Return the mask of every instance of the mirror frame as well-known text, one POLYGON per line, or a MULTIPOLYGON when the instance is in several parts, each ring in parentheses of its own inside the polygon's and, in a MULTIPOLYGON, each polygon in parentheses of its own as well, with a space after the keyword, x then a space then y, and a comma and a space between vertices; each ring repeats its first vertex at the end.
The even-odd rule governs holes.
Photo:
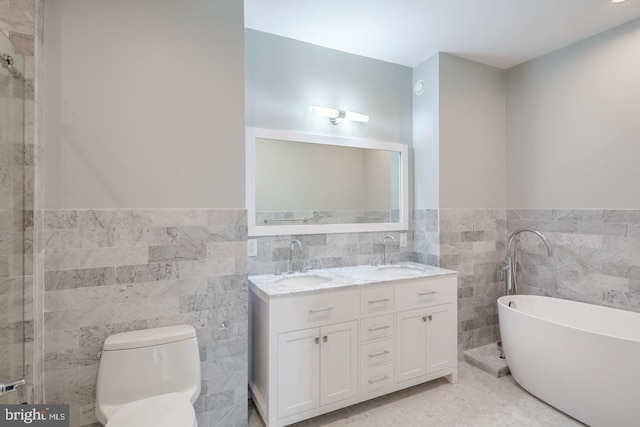
POLYGON ((408 146, 404 144, 362 139, 296 132, 292 131, 257 128, 246 128, 246 203, 248 214, 248 237, 265 236, 318 234, 344 233, 357 232, 404 231, 408 230, 409 177, 408 168, 408 146), (400 153, 400 209, 399 222, 386 223, 314 224, 305 225, 295 224, 265 226, 256 224, 256 152, 255 147, 257 138, 302 142, 306 143, 382 150, 400 153))

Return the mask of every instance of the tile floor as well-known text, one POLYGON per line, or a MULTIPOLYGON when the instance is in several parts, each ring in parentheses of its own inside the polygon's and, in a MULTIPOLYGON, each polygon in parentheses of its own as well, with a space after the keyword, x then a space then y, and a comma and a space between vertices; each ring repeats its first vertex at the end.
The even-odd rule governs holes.
MULTIPOLYGON (((417 386, 295 424, 296 427, 319 426, 364 426, 368 427, 387 426, 416 427, 428 426, 433 427, 465 426, 474 427, 499 427, 506 426, 529 427, 584 426, 584 425, 534 397, 516 384, 511 375, 496 378, 463 362, 459 362, 459 380, 456 385, 452 385, 441 379, 417 386)), ((265 427, 256 409, 251 404, 249 416, 249 427, 265 427)))

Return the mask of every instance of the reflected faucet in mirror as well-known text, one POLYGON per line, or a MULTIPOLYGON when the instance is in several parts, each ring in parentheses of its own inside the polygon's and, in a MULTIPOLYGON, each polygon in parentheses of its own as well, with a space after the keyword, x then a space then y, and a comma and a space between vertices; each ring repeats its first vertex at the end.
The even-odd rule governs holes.
POLYGON ((291 241, 289 248, 289 269, 288 273, 293 273, 296 271, 301 271, 293 260, 293 256, 294 248, 297 245, 300 251, 301 255, 301 259, 302 259, 304 255, 302 251, 302 246, 300 241, 296 239, 295 239, 291 241))
POLYGON ((387 240, 391 240, 393 244, 394 247, 396 247, 396 241, 394 237, 390 235, 385 235, 382 239, 381 243, 383 251, 382 265, 386 265, 387 264, 386 259, 386 244, 387 240))

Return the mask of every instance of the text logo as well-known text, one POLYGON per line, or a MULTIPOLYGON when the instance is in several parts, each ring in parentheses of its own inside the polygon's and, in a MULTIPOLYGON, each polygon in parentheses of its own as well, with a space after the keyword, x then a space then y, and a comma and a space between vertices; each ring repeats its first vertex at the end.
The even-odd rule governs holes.
POLYGON ((0 405, 0 427, 32 426, 37 427, 69 427, 69 405, 60 404, 58 405, 0 405))

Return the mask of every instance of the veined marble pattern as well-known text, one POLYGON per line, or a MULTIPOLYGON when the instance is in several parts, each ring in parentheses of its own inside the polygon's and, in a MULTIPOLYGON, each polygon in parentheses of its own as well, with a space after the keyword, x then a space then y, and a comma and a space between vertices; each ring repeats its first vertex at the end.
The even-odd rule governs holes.
POLYGON ((554 256, 549 258, 541 241, 535 236, 522 233, 521 246, 523 254, 521 261, 522 269, 518 276, 521 293, 550 296, 640 312, 640 210, 570 210, 550 209, 545 210, 508 210, 507 215, 507 225, 509 232, 522 228, 533 228, 539 230, 549 239, 554 251, 554 256))
MULTIPOLYGON (((42 402, 42 313, 40 304, 42 293, 35 263, 38 259, 38 238, 34 225, 34 218, 40 207, 42 198, 36 187, 41 173, 40 151, 37 144, 37 77, 42 68, 38 66, 42 34, 43 0, 13 0, 0 3, 0 29, 24 55, 25 62, 23 83, 25 99, 18 107, 24 114, 24 121, 20 118, 21 125, 18 133, 7 133, 7 122, 3 123, 3 137, 16 137, 10 141, 0 141, 0 158, 2 162, 0 168, 0 253, 0 293, 11 293, 15 297, 24 293, 24 322, 26 342, 24 349, 24 361, 26 386, 19 388, 17 392, 0 397, 0 403, 42 402), (7 237, 11 242, 14 234, 24 234, 24 243, 19 247, 7 241, 7 237)), ((22 365, 22 348, 1 339, 0 353, 11 353, 17 358, 10 363, 15 366, 22 365), (6 346, 15 346, 16 351, 10 351, 6 346)), ((6 324, 0 318, 0 329, 22 330, 22 314, 20 321, 6 324)), ((0 309, 10 300, 0 301, 0 309)), ((9 93, 0 93, 3 100, 9 93)), ((17 337, 13 336, 10 341, 16 341, 17 337)), ((9 87, 2 83, 3 90, 9 87)), ((4 110, 2 117, 8 116, 4 110)), ((0 102, 3 108, 6 103, 0 102)), ((12 320, 16 318, 12 312, 12 320)))
POLYGON ((246 210, 204 210, 46 210, 43 217, 45 250, 44 257, 44 303, 45 329, 44 358, 46 403, 70 403, 71 426, 95 425, 95 387, 99 352, 106 337, 114 333, 177 324, 192 324, 196 329, 201 349, 202 393, 195 405, 199 426, 233 426, 246 424, 247 376, 247 305, 248 301, 246 244, 247 234, 246 210), (224 320, 230 321, 230 330, 218 329, 224 320))
POLYGON ((441 209, 439 213, 439 256, 440 266, 458 271, 458 354, 462 355, 463 351, 472 348, 479 347, 498 340, 499 333, 496 299, 505 293, 504 285, 500 278, 498 270, 505 258, 505 240, 506 214, 505 210, 476 209, 441 209))
POLYGON ((271 274, 277 272, 287 272, 289 268, 289 245, 293 239, 299 239, 302 245, 302 254, 297 246, 294 249, 294 260, 299 268, 319 269, 363 265, 382 262, 382 238, 388 234, 393 236, 396 242, 395 246, 388 240, 386 250, 388 262, 413 261, 413 243, 410 239, 411 233, 407 233, 407 246, 400 248, 400 232, 371 232, 367 233, 350 233, 257 237, 258 256, 248 258, 250 275, 264 274, 271 274))
POLYGON ((414 261, 424 264, 437 266, 439 263, 440 246, 439 248, 439 222, 438 210, 434 209, 416 209, 410 219, 410 230, 413 237, 414 247, 414 261))
POLYGON ((333 289, 363 286, 377 283, 419 278, 452 275, 456 272, 433 266, 429 266, 411 262, 404 262, 396 264, 381 266, 359 266, 312 270, 306 273, 295 273, 283 275, 266 274, 249 277, 251 284, 259 291, 270 297, 306 293, 320 292, 333 289), (304 280, 305 277, 319 278, 325 280, 325 283, 308 283, 304 282, 300 284, 290 283, 290 279, 300 278, 304 280), (287 284, 281 284, 281 280, 287 280, 287 284))

